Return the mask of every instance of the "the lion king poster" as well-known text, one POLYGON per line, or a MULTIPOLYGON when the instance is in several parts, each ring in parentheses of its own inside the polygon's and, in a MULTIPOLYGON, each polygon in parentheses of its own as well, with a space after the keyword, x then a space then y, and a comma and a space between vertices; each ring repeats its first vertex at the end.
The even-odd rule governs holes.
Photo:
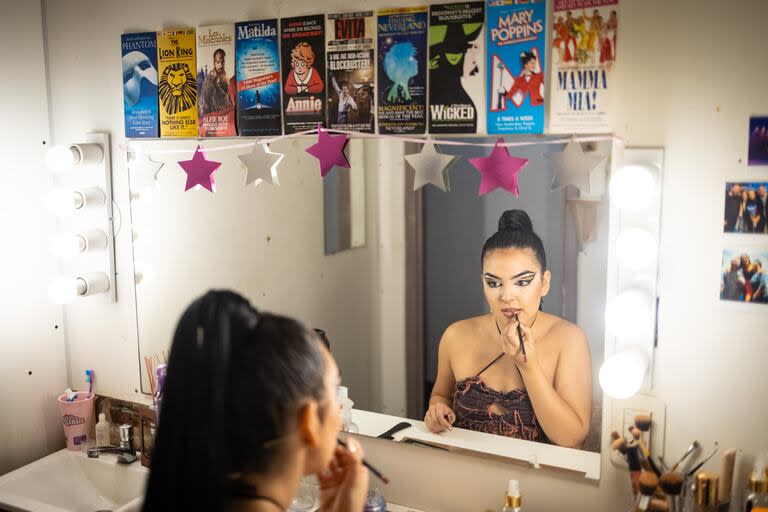
POLYGON ((181 29, 157 32, 158 60, 158 91, 160 111, 160 137, 198 137, 198 131, 197 84, 195 78, 196 63, 195 52, 196 46, 195 29, 181 29))

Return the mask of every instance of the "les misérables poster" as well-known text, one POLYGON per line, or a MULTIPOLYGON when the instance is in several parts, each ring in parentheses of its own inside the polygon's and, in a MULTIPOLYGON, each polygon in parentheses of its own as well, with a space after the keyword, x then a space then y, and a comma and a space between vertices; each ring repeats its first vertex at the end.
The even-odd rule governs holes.
POLYGON ((374 51, 376 32, 376 22, 372 11, 328 14, 327 21, 328 86, 327 91, 328 124, 331 129, 336 129, 372 133, 375 129, 375 68, 374 51))
POLYGON ((618 0, 555 0, 554 4, 552 34, 551 83, 549 118, 549 131, 555 133, 596 133, 613 131, 612 110, 614 89, 612 83, 616 62, 616 47, 618 28, 618 0))
POLYGON ((429 12, 429 107, 428 132, 433 133, 462 133, 469 134, 485 132, 484 59, 485 42, 484 31, 485 5, 483 1, 476 2, 431 5, 429 12))
POLYGON ((283 121, 285 134, 290 134, 316 128, 318 123, 325 125, 326 119, 326 98, 325 25, 325 14, 281 19, 281 46, 283 85, 283 121))
POLYGON ((378 35, 377 66, 377 88, 379 134, 417 134, 424 133, 426 128, 426 80, 427 6, 421 7, 380 10, 377 23, 378 35))
POLYGON ((196 32, 197 42, 198 125, 200 137, 237 136, 235 117, 236 94, 234 26, 230 24, 222 25, 198 27, 196 32))
POLYGON ((546 4, 543 0, 518 4, 515 0, 489 0, 487 5, 488 79, 488 134, 516 133, 533 134, 544 133, 544 95, 545 87, 544 74, 545 28, 546 4))

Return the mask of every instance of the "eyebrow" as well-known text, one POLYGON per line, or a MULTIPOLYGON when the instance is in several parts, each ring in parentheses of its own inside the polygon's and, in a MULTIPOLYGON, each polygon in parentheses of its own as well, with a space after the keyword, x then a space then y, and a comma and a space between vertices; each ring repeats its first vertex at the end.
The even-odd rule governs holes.
MULTIPOLYGON (((521 277, 529 275, 529 274, 535 276, 536 272, 528 270, 525 270, 511 277, 511 279, 517 279, 521 277)), ((499 277, 490 273, 486 272, 484 276, 492 278, 500 281, 503 279, 499 277)))

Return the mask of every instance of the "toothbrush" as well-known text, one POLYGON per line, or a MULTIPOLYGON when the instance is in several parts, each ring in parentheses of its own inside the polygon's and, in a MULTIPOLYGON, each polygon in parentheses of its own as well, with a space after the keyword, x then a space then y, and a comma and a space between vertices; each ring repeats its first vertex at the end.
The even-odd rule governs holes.
POLYGON ((92 370, 87 370, 85 371, 86 377, 86 383, 88 383, 88 395, 89 397, 93 395, 93 391, 94 371, 92 370))
POLYGON ((70 388, 66 388, 65 392, 66 398, 64 399, 68 402, 72 402, 77 398, 78 394, 78 393, 74 391, 70 388))

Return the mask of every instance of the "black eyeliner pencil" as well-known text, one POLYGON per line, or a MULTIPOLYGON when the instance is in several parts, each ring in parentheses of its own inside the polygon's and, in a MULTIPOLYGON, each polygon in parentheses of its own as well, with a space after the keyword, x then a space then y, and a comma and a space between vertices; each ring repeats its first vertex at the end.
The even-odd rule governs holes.
POLYGON ((524 340, 524 336, 521 327, 521 322, 518 314, 516 318, 518 322, 517 329, 518 334, 520 343, 521 350, 523 355, 523 360, 526 364, 527 362, 527 357, 525 349, 524 340))
MULTIPOLYGON (((363 465, 367 468, 385 484, 389 484, 389 479, 386 477, 364 459, 362 461, 363 465)), ((347 447, 347 444, 341 439, 337 439, 338 443, 339 444, 344 447, 347 447)))

